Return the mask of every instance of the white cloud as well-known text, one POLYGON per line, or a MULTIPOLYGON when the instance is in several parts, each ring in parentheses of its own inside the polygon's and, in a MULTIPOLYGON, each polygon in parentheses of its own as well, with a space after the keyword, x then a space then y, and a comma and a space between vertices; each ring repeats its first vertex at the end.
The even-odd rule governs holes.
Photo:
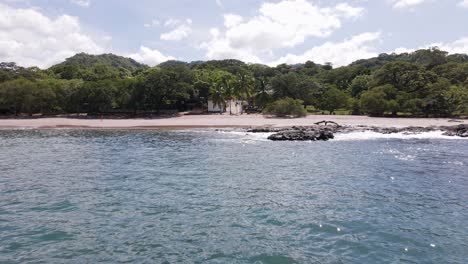
POLYGON ((139 52, 137 53, 128 55, 128 57, 132 58, 137 61, 151 66, 154 66, 166 61, 170 60, 174 60, 175 58, 171 56, 166 56, 159 51, 154 49, 154 50, 144 46, 141 46, 139 52))
POLYGON ((94 54, 103 52, 103 48, 99 45, 88 35, 81 30, 79 18, 67 15, 62 15, 55 18, 49 18, 38 11, 33 9, 18 9, 0 3, 0 61, 13 61, 23 66, 31 66, 48 67, 80 52, 85 52, 94 54))
POLYGON ((174 19, 171 18, 171 19, 166 20, 164 24, 165 27, 168 27, 180 25, 182 22, 180 20, 174 19))
POLYGON ((170 19, 166 21, 164 25, 167 27, 176 27, 171 30, 160 35, 160 39, 163 40, 174 41, 178 41, 187 38, 190 34, 192 30, 191 26, 192 22, 192 20, 188 19, 182 22, 182 21, 170 19))
POLYGON ((364 9, 364 8, 357 7, 353 7, 346 3, 341 3, 335 6, 336 11, 341 13, 341 17, 342 16, 346 18, 351 18, 358 17, 362 16, 365 10, 364 9))
POLYGON ((212 40, 208 42, 202 43, 200 47, 207 50, 206 57, 209 59, 237 59, 241 60, 245 62, 255 63, 259 63, 262 61, 258 57, 252 54, 250 50, 244 49, 236 49, 232 47, 227 39, 220 37, 219 29, 214 28, 210 31, 212 38, 212 40))
POLYGON ((445 43, 434 43, 427 46, 428 47, 437 47, 442 50, 445 51, 449 52, 451 54, 461 53, 468 54, 468 37, 463 37, 453 42, 445 43))
POLYGON ((463 37, 459 39, 452 42, 441 42, 424 45, 414 49, 402 47, 398 48, 393 51, 394 52, 398 54, 405 53, 410 53, 415 51, 419 49, 426 49, 434 47, 438 47, 439 49, 447 52, 450 54, 468 54, 468 37, 463 37))
POLYGON ((468 8, 468 0, 463 0, 457 4, 459 5, 459 6, 464 8, 468 8))
POLYGON ((71 2, 78 5, 82 7, 89 7, 91 3, 91 0, 71 0, 71 2))
POLYGON ((211 59, 221 59, 228 55, 236 55, 236 58, 250 58, 251 60, 258 59, 258 55, 263 53, 270 54, 276 49, 283 48, 290 48, 302 43, 309 37, 317 37, 322 38, 331 35, 333 31, 341 27, 342 19, 361 17, 364 12, 364 8, 353 7, 344 3, 325 8, 320 7, 305 0, 283 0, 276 3, 263 3, 260 7, 256 16, 246 19, 238 15, 228 14, 224 16, 225 30, 213 36, 211 40, 202 44, 201 47, 207 50, 206 56, 211 59))
POLYGON ((379 40, 381 37, 381 32, 367 32, 355 36, 342 42, 337 43, 331 42, 327 42, 324 44, 313 48, 300 55, 289 54, 270 64, 273 65, 277 65, 283 63, 292 64, 303 63, 309 60, 322 64, 330 62, 337 67, 347 65, 359 59, 371 58, 376 56, 379 54, 369 44, 379 40))
POLYGON ((238 25, 241 23, 243 19, 242 16, 241 16, 234 14, 225 14, 224 17, 224 24, 226 28, 230 28, 238 25))
POLYGON ((405 53, 411 53, 415 51, 417 49, 413 49, 402 47, 400 47, 396 49, 392 52, 389 53, 393 53, 400 54, 405 53))
POLYGON ((393 6, 395 8, 407 8, 419 5, 427 1, 428 0, 392 0, 393 6))

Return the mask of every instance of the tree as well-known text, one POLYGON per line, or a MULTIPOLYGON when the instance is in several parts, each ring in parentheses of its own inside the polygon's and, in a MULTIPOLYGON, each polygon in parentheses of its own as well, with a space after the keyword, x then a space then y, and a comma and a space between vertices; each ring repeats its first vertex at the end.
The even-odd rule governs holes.
POLYGON ((252 73, 245 69, 241 69, 235 76, 235 80, 234 89, 234 94, 240 99, 250 99, 253 93, 254 85, 254 78, 252 74, 252 73))
POLYGON ((437 47, 433 47, 429 49, 424 49, 418 50, 412 53, 411 56, 411 62, 416 63, 422 65, 427 69, 431 69, 439 65, 443 64, 447 62, 447 58, 448 52, 442 51, 437 47))
POLYGON ((103 81, 91 82, 84 82, 82 86, 75 90, 71 96, 73 101, 76 105, 76 109, 85 110, 89 113, 100 113, 114 108, 114 97, 116 92, 116 88, 111 80, 101 80, 103 81))
POLYGON ((382 91, 378 89, 377 90, 373 89, 375 90, 370 90, 363 93, 360 100, 361 102, 361 107, 364 112, 373 116, 382 116, 385 112, 387 110, 388 102, 385 98, 385 93, 382 91))
POLYGON ((14 80, 5 82, 0 84, 0 104, 1 108, 5 109, 9 109, 16 115, 17 115, 30 106, 26 104, 34 99, 32 94, 35 88, 35 84, 27 79, 21 78, 14 80))
POLYGON ((453 84, 461 84, 466 80, 468 79, 468 63, 459 63, 449 62, 449 63, 437 66, 432 70, 440 77, 442 77, 447 79, 453 84))
POLYGON ((356 77, 360 75, 366 75, 370 74, 370 70, 368 68, 361 66, 349 66, 347 67, 342 67, 334 69, 327 71, 322 71, 317 77, 321 82, 333 85, 339 89, 344 90, 348 89, 349 86, 356 77))
POLYGON ((210 94, 214 105, 218 105, 222 109, 226 107, 226 101, 229 101, 229 107, 230 105, 229 113, 232 114, 231 101, 236 97, 235 90, 235 76, 229 72, 223 71, 216 71, 214 77, 214 81, 212 90, 210 94))
POLYGON ((96 113, 113 109, 126 110, 146 110, 159 112, 163 109, 184 111, 193 106, 204 106, 210 97, 218 106, 226 108, 228 100, 244 100, 257 109, 264 109, 270 102, 288 98, 301 101, 305 107, 310 105, 333 112, 340 108, 347 108, 355 114, 363 112, 373 115, 408 113, 415 115, 440 116, 467 115, 468 65, 468 54, 449 54, 436 48, 431 48, 403 54, 381 54, 377 57, 357 61, 348 66, 333 68, 331 64, 320 65, 310 61, 292 65, 282 64, 275 67, 259 64, 247 64, 238 60, 221 60, 189 63, 176 61, 170 61, 151 68, 133 60, 110 54, 97 55, 79 54, 45 70, 34 67, 24 68, 13 62, 0 62, 0 112, 5 113, 77 113, 83 111, 96 113))
POLYGON ((442 78, 439 81, 431 85, 429 94, 422 100, 421 107, 422 112, 427 116, 442 116, 447 117, 453 115, 454 112, 458 111, 463 113, 466 109, 468 104, 468 89, 451 84, 449 80, 442 78))
POLYGON ((271 101, 273 92, 272 88, 270 84, 270 79, 275 76, 275 70, 265 65, 258 64, 250 65, 249 69, 252 73, 255 80, 254 87, 254 104, 262 108, 271 101))
POLYGON ((348 103, 349 98, 350 98, 348 94, 345 92, 340 90, 335 87, 332 87, 332 88, 328 90, 322 95, 320 105, 321 109, 327 110, 331 113, 329 114, 334 114, 335 110, 346 107, 348 103))
POLYGON ((286 97, 286 98, 281 99, 274 102, 270 104, 265 108, 263 112, 264 114, 273 115, 277 117, 303 117, 307 115, 306 110, 302 107, 303 103, 301 100, 289 98, 290 97, 286 97))
POLYGON ((413 93, 421 90, 425 88, 430 84, 435 82, 437 80, 437 76, 431 72, 426 71, 422 69, 417 65, 412 63, 406 62, 402 62, 398 61, 396 62, 392 62, 387 64, 377 71, 375 73, 373 77, 374 81, 374 86, 379 86, 387 84, 394 86, 397 90, 413 93))
POLYGON ((142 73, 136 81, 134 87, 132 94, 132 99, 134 107, 149 110, 155 110, 159 111, 164 108, 175 108, 184 101, 190 98, 190 95, 194 93, 193 86, 193 74, 188 68, 184 67, 178 68, 163 69, 155 68, 151 68, 142 73))
POLYGON ((360 75, 356 77, 355 77, 351 83, 348 89, 352 97, 359 97, 362 92, 366 91, 370 88, 370 84, 372 80, 371 76, 369 75, 360 75))
POLYGON ((286 74, 277 75, 271 79, 271 84, 273 92, 273 99, 279 99, 289 97, 295 99, 299 99, 303 101, 305 106, 308 105, 317 104, 317 100, 323 91, 324 87, 311 77, 291 72, 286 74))

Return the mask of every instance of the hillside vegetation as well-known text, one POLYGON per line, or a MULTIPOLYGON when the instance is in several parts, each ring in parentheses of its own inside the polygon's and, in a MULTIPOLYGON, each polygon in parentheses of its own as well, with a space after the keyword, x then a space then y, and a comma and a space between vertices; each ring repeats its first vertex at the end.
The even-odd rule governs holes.
POLYGON ((374 58, 357 61, 345 67, 333 68, 331 64, 320 65, 310 61, 303 64, 291 65, 282 64, 274 67, 258 64, 247 64, 239 60, 201 61, 189 63, 177 61, 168 61, 156 67, 149 67, 130 59, 110 54, 96 55, 78 54, 44 71, 36 67, 24 68, 12 63, 0 63, 0 111, 4 114, 31 114, 35 113, 52 114, 64 113, 143 112, 158 112, 162 110, 185 110, 205 107, 209 99, 220 105, 231 99, 246 100, 250 109, 258 111, 280 105, 274 101, 290 98, 302 103, 310 113, 340 113, 365 114, 375 116, 391 115, 422 116, 468 116, 468 54, 450 55, 436 48, 401 54, 382 54, 374 58))

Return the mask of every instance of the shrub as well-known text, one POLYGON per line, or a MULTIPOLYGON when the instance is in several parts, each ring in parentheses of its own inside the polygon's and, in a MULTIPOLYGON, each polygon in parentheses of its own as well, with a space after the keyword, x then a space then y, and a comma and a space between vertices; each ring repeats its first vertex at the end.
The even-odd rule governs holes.
POLYGON ((348 101, 350 97, 349 97, 347 93, 338 89, 334 87, 328 90, 322 95, 320 105, 323 110, 327 110, 331 113, 329 114, 334 114, 335 110, 342 108, 346 108, 348 105, 348 101))
POLYGON ((306 110, 303 106, 303 101, 301 100, 289 98, 285 98, 276 101, 270 104, 264 109, 263 113, 268 115, 272 115, 278 117, 303 117, 307 114, 306 110))
POLYGON ((374 90, 369 90, 371 91, 364 92, 361 97, 360 102, 361 100, 361 107, 364 112, 372 116, 382 116, 387 109, 388 107, 388 102, 385 98, 385 94, 382 92, 374 90))

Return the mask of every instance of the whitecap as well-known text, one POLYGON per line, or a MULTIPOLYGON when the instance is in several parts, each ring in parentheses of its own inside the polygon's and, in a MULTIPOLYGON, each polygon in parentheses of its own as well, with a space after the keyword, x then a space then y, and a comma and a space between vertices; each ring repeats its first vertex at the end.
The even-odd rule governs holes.
POLYGON ((404 132, 387 134, 380 133, 372 131, 363 131, 361 132, 339 133, 335 134, 335 140, 340 141, 365 140, 391 139, 450 139, 454 140, 459 139, 464 139, 460 137, 442 135, 445 133, 442 131, 435 131, 425 132, 410 134, 404 132))

